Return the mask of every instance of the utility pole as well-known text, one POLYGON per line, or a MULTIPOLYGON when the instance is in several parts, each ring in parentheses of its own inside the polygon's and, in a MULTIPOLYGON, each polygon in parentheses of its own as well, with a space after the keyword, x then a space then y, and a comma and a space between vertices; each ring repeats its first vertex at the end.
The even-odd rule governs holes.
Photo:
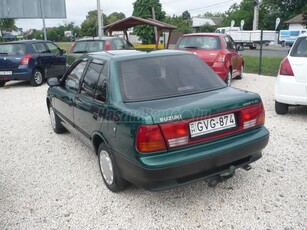
POLYGON ((98 24, 98 33, 100 40, 102 37, 102 22, 101 17, 102 19, 101 11, 100 0, 97 0, 97 8, 98 24))
POLYGON ((42 0, 40 0, 40 5, 41 13, 43 24, 43 30, 44 36, 44 40, 47 40, 47 36, 46 27, 45 21, 44 6, 42 0))
MULTIPOLYGON (((152 17, 155 21, 156 20, 155 9, 153 5, 152 7, 152 17)), ((157 34, 157 29, 158 28, 154 27, 155 35, 155 41, 158 42, 156 40, 158 36, 157 37, 158 32, 157 34)))
POLYGON ((259 0, 255 0, 253 1, 254 3, 254 13, 253 26, 253 30, 258 30, 259 16, 259 0))

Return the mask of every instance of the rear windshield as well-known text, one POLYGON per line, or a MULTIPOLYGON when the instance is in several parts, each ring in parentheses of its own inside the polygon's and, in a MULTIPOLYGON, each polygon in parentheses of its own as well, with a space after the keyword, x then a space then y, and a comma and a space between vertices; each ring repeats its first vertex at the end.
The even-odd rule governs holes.
POLYGON ((298 38, 293 47, 291 51, 290 56, 297 57, 307 57, 307 37, 302 37, 298 38))
POLYGON ((190 48, 209 50, 217 50, 221 49, 221 45, 219 37, 207 36, 191 36, 189 37, 182 37, 177 45, 177 48, 182 49, 192 49, 190 48))
POLYGON ((119 64, 120 82, 124 101, 140 101, 157 99, 192 94, 209 91, 225 87, 225 84, 212 69, 195 55, 180 55, 159 57, 140 59, 128 61, 124 61, 119 64))
POLYGON ((80 41, 76 42, 71 52, 74 53, 84 53, 93 52, 102 51, 104 49, 105 41, 100 40, 98 41, 80 41))
POLYGON ((26 45, 24 44, 0 44, 0 54, 10 55, 15 56, 24 55, 26 50, 26 45))

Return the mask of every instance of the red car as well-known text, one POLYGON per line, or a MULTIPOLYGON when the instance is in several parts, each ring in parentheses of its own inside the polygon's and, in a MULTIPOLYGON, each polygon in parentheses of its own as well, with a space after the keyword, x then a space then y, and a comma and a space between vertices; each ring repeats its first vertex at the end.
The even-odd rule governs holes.
POLYGON ((188 51, 194 53, 210 66, 225 82, 226 84, 230 85, 232 78, 241 79, 243 76, 244 62, 243 58, 237 50, 235 44, 233 40, 229 35, 213 33, 194 33, 192 34, 186 34, 180 37, 176 45, 176 49, 188 51))

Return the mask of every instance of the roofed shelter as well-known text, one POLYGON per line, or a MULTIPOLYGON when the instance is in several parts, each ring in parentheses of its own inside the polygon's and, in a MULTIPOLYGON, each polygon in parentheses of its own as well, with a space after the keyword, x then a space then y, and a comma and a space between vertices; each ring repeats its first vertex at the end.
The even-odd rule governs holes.
POLYGON ((103 27, 104 31, 108 32, 110 36, 112 36, 112 32, 115 31, 123 31, 127 40, 129 40, 127 32, 129 28, 140 25, 149 25, 153 26, 157 28, 156 47, 157 50, 159 44, 160 38, 160 34, 164 31, 169 31, 169 35, 167 41, 166 48, 168 48, 172 31, 178 27, 157 20, 151 19, 145 19, 133 16, 129 16, 131 17, 128 17, 108 25, 103 27))

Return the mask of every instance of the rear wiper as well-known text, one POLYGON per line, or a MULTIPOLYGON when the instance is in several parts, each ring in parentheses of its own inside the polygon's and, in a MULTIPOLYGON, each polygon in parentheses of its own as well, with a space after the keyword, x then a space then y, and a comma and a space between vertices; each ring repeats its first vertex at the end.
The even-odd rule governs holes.
POLYGON ((195 49, 199 48, 200 47, 194 46, 185 46, 187 47, 183 47, 185 48, 189 49, 187 48, 192 49, 190 48, 195 49))
POLYGON ((8 55, 8 53, 0 53, 0 55, 8 55))
POLYGON ((72 53, 87 53, 87 51, 85 50, 81 51, 75 51, 72 53))

